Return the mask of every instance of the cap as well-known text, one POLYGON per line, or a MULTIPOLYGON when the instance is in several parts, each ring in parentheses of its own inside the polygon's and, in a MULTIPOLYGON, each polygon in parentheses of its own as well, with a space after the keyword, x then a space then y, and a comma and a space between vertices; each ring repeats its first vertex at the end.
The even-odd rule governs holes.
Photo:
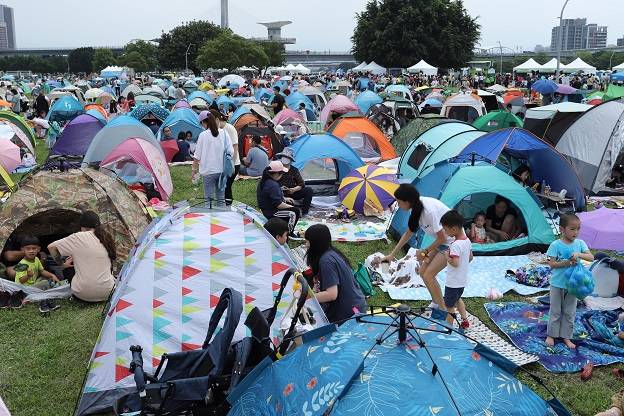
POLYGON ((209 117, 210 113, 209 111, 205 110, 203 111, 201 111, 198 116, 198 120, 200 123, 204 120, 209 117))
POLYGON ((279 125, 277 125, 274 130, 276 134, 283 135, 287 134, 287 133, 283 126, 279 125))
POLYGON ((286 169, 281 161, 271 161, 269 164, 268 169, 269 167, 269 172, 274 173, 278 173, 287 172, 288 170, 286 169))

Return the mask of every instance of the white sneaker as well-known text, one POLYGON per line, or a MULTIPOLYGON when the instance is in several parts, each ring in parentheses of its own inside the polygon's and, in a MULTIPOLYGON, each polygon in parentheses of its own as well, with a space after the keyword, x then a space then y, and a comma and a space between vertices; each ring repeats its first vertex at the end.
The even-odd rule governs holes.
POLYGON ((439 305, 432 301, 429 305, 428 307, 431 308, 439 309, 439 305))

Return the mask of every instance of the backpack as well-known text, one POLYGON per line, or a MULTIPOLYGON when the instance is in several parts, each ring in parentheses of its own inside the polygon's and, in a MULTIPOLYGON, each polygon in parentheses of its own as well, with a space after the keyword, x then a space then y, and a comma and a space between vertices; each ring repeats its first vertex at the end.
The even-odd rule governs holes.
POLYGON ((363 264, 359 263, 358 268, 354 273, 354 277, 357 283, 365 297, 375 296, 375 291, 371 281, 370 275, 368 270, 363 264))

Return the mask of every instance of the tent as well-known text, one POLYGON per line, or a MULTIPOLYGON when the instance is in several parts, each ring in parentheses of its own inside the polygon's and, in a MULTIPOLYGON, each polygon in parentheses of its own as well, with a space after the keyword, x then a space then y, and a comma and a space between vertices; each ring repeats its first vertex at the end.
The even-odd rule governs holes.
POLYGON ((187 100, 192 107, 207 107, 213 103, 214 99, 204 91, 193 91, 187 98, 187 100))
POLYGON ((528 60, 521 64, 513 68, 513 71, 519 73, 525 73, 535 71, 541 71, 542 69, 542 65, 537 62, 532 58, 529 58, 528 60))
POLYGON ((466 123, 449 120, 444 123, 434 125, 414 139, 411 142, 403 153, 399 162, 398 170, 400 179, 405 180, 413 180, 417 177, 420 166, 422 162, 427 156, 430 153, 441 144, 451 137, 463 132, 476 130, 474 127, 466 123))
POLYGON ((422 133, 430 128, 439 124, 448 122, 451 120, 436 114, 425 114, 418 117, 402 128, 392 137, 391 141, 398 155, 402 155, 410 143, 422 134, 422 133))
POLYGON ((360 71, 364 71, 364 68, 366 68, 368 64, 364 61, 355 67, 350 70, 355 72, 360 71))
POLYGON ((142 93, 135 96, 135 101, 137 105, 146 104, 155 104, 161 106, 165 105, 164 104, 163 99, 154 95, 152 95, 142 94, 142 93))
POLYGON ((172 111, 174 111, 181 108, 185 108, 190 109, 191 107, 189 103, 186 99, 181 99, 176 102, 172 108, 172 111))
POLYGON ((141 104, 136 106, 128 115, 140 121, 147 119, 155 119, 162 123, 166 120, 170 113, 167 109, 155 103, 150 103, 146 104, 141 104))
POLYGON ((412 102, 413 102, 413 98, 412 94, 410 90, 406 85, 400 84, 394 84, 385 88, 385 92, 390 94, 393 95, 397 95, 412 102))
POLYGON ((116 272, 126 259, 136 240, 150 221, 143 205, 133 193, 119 180, 92 169, 69 169, 63 172, 46 170, 40 170, 22 180, 19 187, 1 207, 0 216, 0 247, 4 247, 7 240, 12 234, 30 234, 38 236, 44 247, 51 242, 80 230, 78 221, 82 211, 93 210, 100 216, 101 221, 115 238, 117 253, 116 272))
POLYGON ((258 114, 262 117, 268 120, 271 118, 269 114, 264 107, 256 103, 246 103, 243 104, 231 114, 228 121, 230 124, 234 124, 238 118, 244 114, 252 113, 252 110, 258 114))
POLYGON ((220 95, 216 100, 216 104, 222 112, 227 112, 236 110, 237 106, 233 99, 231 97, 224 95, 220 95))
POLYGON ((311 100, 313 104, 317 109, 322 110, 327 103, 327 100, 324 94, 319 88, 312 86, 303 86, 299 88, 296 91, 304 95, 311 100))
POLYGON ((303 65, 303 64, 300 63, 295 66, 295 72, 300 74, 309 75, 311 72, 311 70, 303 65))
POLYGON ((105 125, 107 124, 108 120, 107 118, 103 116, 101 112, 94 108, 92 108, 85 111, 85 114, 88 115, 92 116, 96 118, 105 125))
POLYGON ((317 119, 316 107, 310 98, 298 91, 295 91, 286 97, 286 104, 288 108, 298 111, 301 103, 303 103, 305 107, 307 120, 310 121, 316 121, 317 119))
POLYGON ((221 78, 218 83, 218 86, 222 88, 226 86, 229 82, 231 86, 233 84, 240 86, 239 87, 244 85, 246 80, 242 77, 238 75, 234 74, 228 74, 221 78))
POLYGON ((571 198, 575 201, 576 208, 582 210, 585 206, 585 193, 577 175, 568 161, 549 144, 526 130, 519 128, 507 128, 489 133, 473 141, 462 150, 457 159, 460 162, 469 162, 474 155, 480 160, 484 159, 492 163, 502 163, 506 164, 505 168, 512 171, 521 164, 526 164, 531 169, 532 179, 539 183, 544 182, 552 188, 553 192, 559 192, 564 189, 568 190, 566 197, 571 198))
POLYGON ((372 91, 367 90, 360 93, 355 97, 354 102, 359 108, 362 114, 366 114, 371 107, 376 104, 381 104, 383 101, 379 95, 372 91))
POLYGON ((197 114, 193 110, 186 108, 177 108, 165 119, 160 127, 157 137, 161 139, 164 128, 168 127, 172 130, 173 138, 177 138, 180 132, 184 132, 191 131, 193 140, 196 141, 199 135, 203 130, 198 120, 197 114))
POLYGON ((93 103, 91 103, 84 106, 85 113, 91 110, 95 111, 99 113, 101 117, 98 118, 108 121, 108 114, 107 112, 101 105, 93 103))
POLYGON ((143 93, 140 87, 135 84, 131 84, 124 88, 124 89, 120 95, 127 98, 128 95, 131 91, 135 97, 139 95, 142 95, 143 93))
POLYGON ((173 185, 168 165, 161 151, 159 153, 159 147, 155 147, 152 143, 140 138, 131 138, 121 143, 111 151, 105 159, 100 163, 100 169, 108 169, 114 172, 125 182, 129 184, 146 181, 139 179, 140 175, 138 166, 151 175, 155 188, 160 194, 162 200, 167 201, 173 192, 173 185))
POLYGON ((93 139, 99 131, 103 129, 105 125, 100 119, 88 114, 83 114, 73 119, 67 124, 51 149, 51 154, 60 155, 77 155, 81 156, 85 154, 93 139))
POLYGON ((596 249, 619 251, 624 250, 624 240, 622 237, 624 234, 624 211, 620 209, 611 209, 603 207, 595 210, 581 213, 579 215, 583 225, 578 236, 585 241, 590 248, 596 249))
POLYGON ((596 67, 590 65, 585 62, 578 56, 575 60, 565 66, 564 73, 573 73, 582 72, 588 74, 596 74, 596 67))
POLYGON ((129 116, 118 116, 110 122, 96 134, 86 152, 82 162, 83 167, 92 164, 99 164, 117 145, 130 138, 141 138, 151 142, 160 149, 159 143, 150 129, 142 123, 134 118, 129 116))
POLYGON ((269 158, 282 151, 284 146, 280 136, 276 134, 271 125, 270 120, 263 119, 251 113, 246 113, 237 118, 233 123, 238 133, 238 145, 239 154, 241 159, 246 156, 251 146, 252 136, 259 136, 261 139, 261 145, 267 150, 269 158))
POLYGON ((328 129, 328 133, 340 138, 353 148, 364 161, 375 163, 396 158, 397 156, 394 148, 388 139, 374 123, 364 116, 357 114, 347 114, 335 120, 333 124, 328 129))
MULTIPOLYGON (((556 58, 552 58, 551 60, 541 66, 540 71, 544 73, 552 73, 556 72, 557 66, 557 60, 556 58)), ((560 68, 559 66, 560 71, 563 71, 566 67, 567 66, 562 63, 560 63, 560 68)))
POLYGON ((620 71, 624 70, 624 62, 621 64, 617 65, 613 67, 612 68, 613 71, 620 71))
POLYGON ((386 68, 385 68, 378 64, 373 61, 371 61, 365 68, 361 69, 365 72, 369 72, 375 75, 383 75, 387 72, 386 68))
POLYGON ((142 94, 145 95, 150 95, 164 99, 166 98, 166 95, 163 89, 158 86, 154 85, 150 86, 148 86, 143 89, 142 94))
POLYGON ((30 140, 32 148, 36 147, 35 146, 35 133, 32 127, 27 123, 25 119, 11 111, 0 111, 0 121, 7 121, 18 127, 30 140))
POLYGON ((274 125, 281 125, 290 119, 293 120, 297 120, 301 122, 305 121, 300 113, 289 108, 285 108, 277 113, 272 121, 274 125))
MULTIPOLYGON (((212 210, 185 207, 176 209, 151 227, 144 235, 121 273, 121 283, 116 287, 103 326, 92 353, 76 415, 112 412, 116 399, 136 389, 132 373, 128 369, 131 359, 129 346, 139 344, 143 347, 144 370, 152 374, 159 364, 162 354, 199 349, 206 335, 207 325, 223 289, 230 286, 243 294, 245 315, 255 306, 262 310, 272 308, 275 294, 286 272, 296 266, 288 252, 276 242, 252 216, 238 210, 212 210)), ((291 281, 285 289, 270 336, 275 344, 282 336, 278 325, 288 321, 287 309, 293 299, 294 289, 291 281)), ((316 321, 313 327, 324 325, 328 321, 313 296, 305 304, 316 321)), ((244 325, 246 316, 242 316, 235 335, 237 341, 247 334, 244 325)))
POLYGON ((197 91, 198 88, 198 84, 193 80, 189 80, 184 83, 183 88, 186 92, 187 93, 191 93, 197 91))
POLYGON ((588 110, 593 107, 591 105, 568 102, 564 102, 540 107, 535 107, 527 110, 524 120, 524 128, 528 130, 535 135, 556 146, 561 136, 571 124, 584 114, 588 110))
POLYGON ((61 122, 70 120, 81 114, 84 114, 85 111, 82 104, 72 95, 65 95, 54 101, 46 118, 49 122, 56 121, 61 122))
POLYGON ((621 99, 605 102, 588 110, 580 117, 564 132, 556 146, 557 150, 569 159, 579 176, 585 190, 589 193, 608 192, 612 191, 604 186, 610 176, 613 168, 624 150, 624 103, 621 99))
POLYGON ((483 102, 487 112, 494 111, 501 109, 499 102, 500 98, 492 92, 484 90, 478 89, 477 88, 476 92, 483 102))
POLYGON ((352 112, 358 113, 360 108, 347 97, 343 95, 338 94, 328 102, 326 106, 323 109, 320 115, 320 119, 321 125, 325 128, 330 122, 330 115, 334 114, 334 120, 337 116, 352 112))
POLYGON ((408 68, 407 69, 408 72, 413 73, 421 73, 427 76, 433 76, 437 75, 438 69, 438 68, 433 66, 429 64, 425 61, 424 60, 420 60, 419 62, 412 66, 408 68))
POLYGON ((323 133, 319 134, 307 134, 300 137, 290 146, 293 149, 295 161, 292 165, 300 170, 303 177, 306 182, 312 185, 335 185, 354 169, 364 165, 363 161, 353 149, 341 139, 329 133, 323 133))
POLYGON ((115 66, 109 66, 101 70, 100 75, 103 78, 120 78, 125 74, 125 70, 123 67, 115 66))
POLYGON ((478 129, 487 132, 510 127, 523 127, 523 121, 513 113, 503 110, 488 112, 488 113, 480 117, 473 122, 473 126, 478 129))
POLYGON ((486 108, 481 99, 478 95, 466 93, 459 93, 446 99, 442 107, 440 114, 448 118, 472 123, 478 118, 486 113, 486 108))
MULTIPOLYGON (((34 157, 35 153, 35 147, 32 142, 30 137, 21 130, 19 126, 10 121, 6 119, 2 119, 0 122, 0 139, 13 140, 14 145, 19 145, 19 147, 25 147, 34 157)), ((22 164, 21 163, 21 156, 19 156, 19 148, 18 150, 18 157, 19 161, 18 165, 22 164)))
POLYGON ((616 99, 624 97, 624 87, 618 85, 610 84, 609 84, 607 88, 607 90, 603 97, 604 101, 616 99))
MULTIPOLYGON (((490 163, 465 164, 445 162, 438 163, 431 172, 413 182, 422 196, 436 198, 451 208, 456 209, 467 219, 472 219, 477 212, 484 211, 493 204, 496 195, 500 195, 513 202, 513 207, 521 217, 527 232, 527 236, 508 241, 486 244, 472 243, 473 252, 477 255, 513 255, 538 250, 544 250, 555 239, 554 224, 544 215, 541 204, 530 189, 524 187, 508 174, 490 163)), ((397 210, 392 219, 390 230, 397 238, 407 229, 409 211, 397 210)), ((427 247, 433 239, 418 232, 408 243, 413 247, 427 247)))

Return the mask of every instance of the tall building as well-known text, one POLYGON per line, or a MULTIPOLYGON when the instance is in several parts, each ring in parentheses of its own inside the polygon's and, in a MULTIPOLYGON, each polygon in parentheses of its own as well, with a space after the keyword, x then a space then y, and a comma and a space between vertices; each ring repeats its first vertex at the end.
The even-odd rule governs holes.
POLYGON ((14 21, 13 8, 5 5, 0 5, 0 49, 15 49, 16 45, 15 26, 14 21))
POLYGON ((229 27, 228 8, 228 0, 221 0, 221 28, 227 28, 229 27))
POLYGON ((617 46, 624 46, 624 35, 622 38, 618 38, 617 41, 617 46))
POLYGON ((249 38, 252 40, 266 42, 274 42, 279 43, 283 45, 296 43, 296 38, 288 38, 282 37, 282 27, 292 23, 291 21, 277 21, 271 22, 259 23, 267 28, 267 38, 249 38))
MULTIPOLYGON (((561 46, 561 50, 573 50, 595 48, 605 48, 607 45, 607 26, 599 26, 596 24, 587 24, 587 18, 580 18, 576 19, 563 19, 561 30, 561 37, 562 41, 561 46)), ((559 43, 560 26, 552 27, 551 38, 551 50, 557 50, 559 43)))

